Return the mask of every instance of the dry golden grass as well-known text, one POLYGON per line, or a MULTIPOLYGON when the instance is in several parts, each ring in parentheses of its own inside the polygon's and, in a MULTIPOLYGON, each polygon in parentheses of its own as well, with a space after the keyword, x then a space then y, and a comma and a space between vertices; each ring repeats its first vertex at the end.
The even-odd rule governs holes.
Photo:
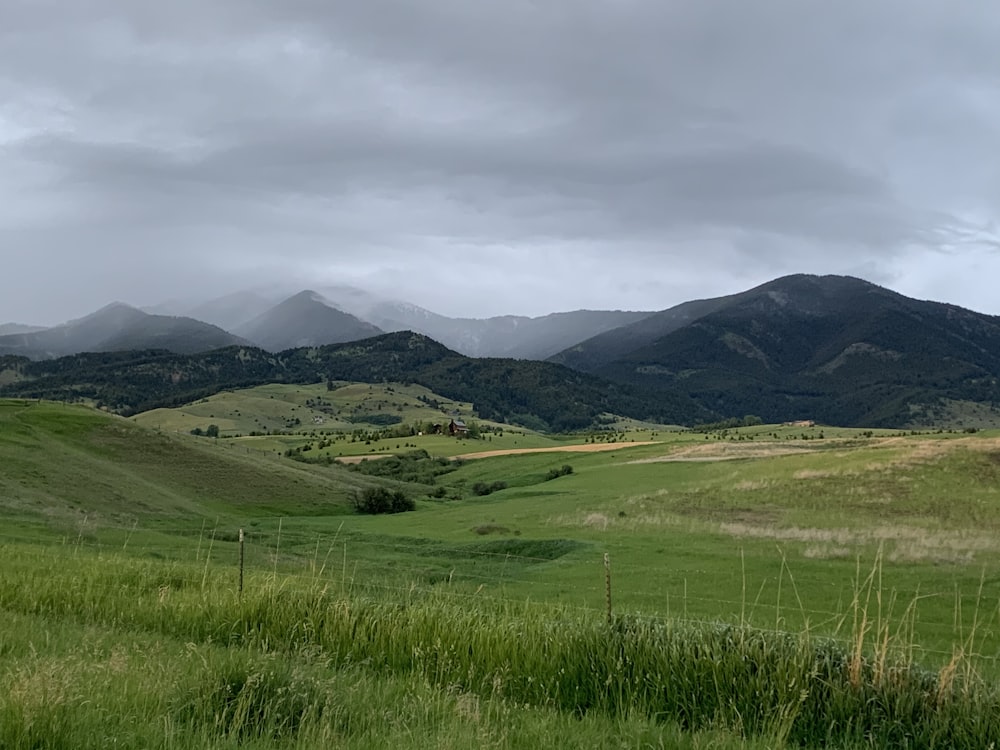
POLYGON ((502 456, 541 453, 561 453, 565 452, 576 453, 607 452, 627 448, 650 445, 654 445, 658 441, 636 441, 632 442, 578 444, 539 448, 504 449, 462 454, 453 458, 467 460, 502 456))
POLYGON ((974 531, 933 530, 907 525, 883 525, 865 529, 781 527, 734 522, 719 523, 719 530, 734 537, 805 543, 809 545, 802 553, 807 557, 830 558, 846 556, 861 547, 885 544, 888 551, 886 558, 891 561, 949 563, 970 563, 979 554, 1000 552, 1000 541, 988 534, 974 531))
POLYGON ((396 454, 392 453, 371 453, 354 456, 342 456, 335 459, 337 462, 345 464, 357 464, 370 459, 377 459, 390 457, 396 454))
POLYGON ((740 491, 754 491, 766 489, 774 484, 768 480, 741 480, 735 484, 733 489, 740 491))
POLYGON ((821 545, 812 545, 806 548, 803 552, 804 557, 812 559, 845 559, 851 557, 851 549, 847 547, 823 544, 821 545))
POLYGON ((794 472, 793 478, 800 480, 823 479, 850 475, 852 472, 845 471, 805 469, 794 472))
POLYGON ((587 514, 582 525, 593 528, 599 528, 602 530, 607 530, 609 522, 608 516, 602 513, 595 512, 587 514))
POLYGON ((665 455, 629 461, 630 464, 640 464, 666 462, 703 462, 756 458, 760 458, 811 453, 814 449, 789 446, 783 443, 758 443, 754 444, 740 443, 712 443, 684 447, 665 455))

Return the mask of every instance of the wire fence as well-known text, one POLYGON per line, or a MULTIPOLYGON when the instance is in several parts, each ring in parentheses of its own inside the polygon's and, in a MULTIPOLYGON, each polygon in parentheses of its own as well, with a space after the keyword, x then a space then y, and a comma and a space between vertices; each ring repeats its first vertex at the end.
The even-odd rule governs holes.
MULTIPOLYGON (((647 563, 622 555, 609 557, 610 570, 603 565, 603 553, 592 545, 566 540, 534 540, 508 536, 453 543, 436 539, 388 537, 354 531, 320 532, 286 525, 276 516, 277 524, 267 528, 244 527, 119 524, 88 528, 86 522, 60 539, 63 546, 95 552, 179 563, 170 573, 180 585, 204 586, 207 577, 217 584, 220 579, 233 589, 260 585, 262 575, 286 585, 335 585, 345 591, 361 589, 404 600, 419 588, 458 602, 561 610, 585 618, 601 618, 611 612, 651 623, 672 623, 702 628, 741 623, 782 637, 800 637, 807 632, 823 638, 850 634, 858 600, 866 597, 862 580, 827 583, 830 606, 817 605, 815 588, 804 602, 783 557, 773 576, 750 581, 738 564, 726 570, 695 567, 650 569, 647 563), (581 577, 580 556, 593 557, 591 573, 581 577), (573 569, 567 577, 557 573, 568 561, 573 569), (742 592, 737 598, 724 593, 736 589, 742 592)), ((881 590, 875 594, 883 610, 876 628, 893 621, 893 630, 906 630, 908 616, 916 624, 918 617, 907 605, 950 607, 955 614, 949 626, 942 617, 920 619, 919 629, 938 645, 948 639, 977 659, 1000 668, 1000 594, 993 579, 988 590, 922 592, 883 601, 881 590), (976 649, 970 654, 969 628, 976 628, 976 649)), ((946 661, 956 652, 916 642, 909 644, 922 658, 946 661)), ((31 541, 30 533, 0 530, 0 545, 31 541)))

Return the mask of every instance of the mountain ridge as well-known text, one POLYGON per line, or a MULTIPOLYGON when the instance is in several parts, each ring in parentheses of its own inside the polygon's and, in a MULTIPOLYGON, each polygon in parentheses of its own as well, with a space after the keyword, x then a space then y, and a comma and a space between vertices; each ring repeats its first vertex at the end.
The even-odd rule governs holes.
MULTIPOLYGON (((139 352, 114 358, 95 356, 55 364, 47 371, 9 360, 0 370, 0 383, 28 377, 42 381, 41 395, 65 392, 103 400, 114 408, 133 408, 152 399, 194 397, 213 388, 258 384, 268 376, 276 379, 337 377, 369 382, 412 377, 442 394, 479 404, 488 414, 524 416, 564 430, 592 423, 601 409, 638 418, 690 424, 698 421, 754 415, 769 421, 812 419, 833 425, 902 427, 938 423, 948 404, 972 404, 1000 416, 1000 318, 944 303, 916 300, 855 277, 799 274, 782 277, 737 294, 686 302, 653 314, 635 313, 633 322, 583 340, 541 363, 513 358, 470 358, 424 334, 404 332, 356 340, 354 347, 322 344, 288 319, 272 321, 276 338, 263 350, 247 345, 218 357, 174 361, 181 380, 198 369, 227 371, 226 378, 203 377, 195 388, 164 390, 152 380, 134 389, 116 389, 108 372, 131 378, 135 367, 151 367, 160 379, 175 377, 161 369, 169 358, 161 352, 139 352), (430 351, 430 340, 437 348, 431 359, 415 357, 413 348, 430 351), (587 394, 575 406, 574 387, 587 394), (354 363, 334 352, 353 351, 354 363), (229 362, 234 356, 248 359, 238 367, 229 362)), ((358 336, 372 329, 317 292, 305 290, 281 303, 313 320, 312 313, 362 326, 358 336)), ((151 319, 128 305, 113 304, 74 323, 80 327, 92 318, 151 319)), ((522 318, 510 316, 491 320, 510 329, 525 328, 522 318)), ((130 340, 105 332, 103 340, 125 350, 130 340)), ((425 318, 435 313, 400 303, 395 307, 425 318)), ((50 330, 31 335, 59 337, 50 330)), ((25 353, 14 346, 0 353, 25 353)))
POLYGON ((510 359, 468 358, 427 337, 413 332, 395 332, 360 341, 272 353, 253 347, 229 347, 192 355, 181 355, 165 351, 86 353, 49 361, 32 361, 22 357, 0 357, 0 396, 70 400, 89 399, 112 411, 127 415, 163 406, 176 406, 225 390, 273 382, 308 383, 331 381, 418 383, 448 398, 472 403, 482 418, 516 422, 552 431, 586 430, 607 412, 664 422, 708 418, 714 415, 683 396, 659 398, 652 403, 634 389, 550 363, 510 359))
POLYGON ((916 300, 855 277, 798 275, 780 278, 736 295, 700 301, 702 314, 680 326, 673 326, 669 316, 662 316, 664 334, 650 341, 649 330, 636 337, 626 328, 618 332, 618 341, 639 341, 639 345, 623 353, 610 347, 602 351, 600 338, 577 349, 589 358, 583 371, 648 390, 681 390, 699 402, 729 415, 756 414, 769 421, 811 418, 838 425, 899 426, 928 417, 941 398, 1000 405, 1000 319, 943 303, 916 300))
POLYGON ((120 302, 112 302, 96 311, 60 325, 34 332, 9 334, 0 337, 0 354, 18 354, 34 359, 49 359, 89 351, 116 351, 143 348, 162 348, 174 350, 180 353, 193 353, 223 346, 245 343, 242 339, 216 326, 183 316, 152 315, 120 302))
POLYGON ((384 333, 380 328, 339 309, 323 296, 313 290, 303 290, 273 306, 233 331, 239 336, 266 350, 274 352, 297 348, 341 343, 368 338, 384 333))

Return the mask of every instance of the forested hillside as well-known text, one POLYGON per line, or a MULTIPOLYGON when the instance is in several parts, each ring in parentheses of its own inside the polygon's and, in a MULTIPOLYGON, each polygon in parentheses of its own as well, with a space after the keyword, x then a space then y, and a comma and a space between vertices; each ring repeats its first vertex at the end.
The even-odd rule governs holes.
POLYGON ((178 405, 227 389, 247 387, 269 382, 314 383, 329 380, 418 383, 450 398, 471 402, 482 418, 518 421, 540 429, 559 431, 585 429, 606 412, 665 422, 695 422, 715 416, 684 396, 661 395, 653 399, 632 386, 617 384, 546 362, 466 358, 417 333, 403 332, 345 344, 289 350, 276 355, 251 347, 232 347, 190 356, 161 351, 84 354, 41 363, 13 357, 0 358, 0 394, 33 398, 90 399, 120 414, 131 414, 158 407, 178 405))

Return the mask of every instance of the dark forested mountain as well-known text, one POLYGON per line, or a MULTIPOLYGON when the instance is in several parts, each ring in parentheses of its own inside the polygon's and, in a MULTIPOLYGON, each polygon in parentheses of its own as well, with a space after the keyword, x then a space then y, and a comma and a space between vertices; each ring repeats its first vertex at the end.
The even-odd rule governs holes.
POLYGON ((742 295, 724 297, 686 302, 662 311, 646 315, 636 321, 599 334, 585 340, 581 339, 573 345, 549 357, 549 361, 555 362, 586 372, 594 372, 604 365, 654 342, 666 335, 687 325, 709 313, 721 309, 742 295))
POLYGON ((550 363, 515 360, 469 359, 419 334, 400 332, 344 344, 288 350, 275 355, 257 348, 235 347, 188 356, 164 352, 84 354, 39 363, 16 357, 0 358, 0 384, 0 396, 65 399, 88 398, 122 414, 130 414, 161 406, 178 405, 223 390, 273 382, 316 383, 329 379, 369 382, 395 381, 419 383, 447 397, 472 402, 480 417, 512 421, 558 431, 587 428, 604 412, 668 422, 700 421, 716 416, 684 396, 661 395, 649 400, 632 386, 615 384, 550 363))
POLYGON ((684 304, 617 331, 615 337, 593 339, 556 358, 612 380, 637 386, 644 391, 682 391, 709 409, 732 416, 753 413, 769 421, 809 418, 839 425, 896 426, 932 421, 932 411, 942 398, 1000 406, 1000 319, 950 305, 915 300, 851 277, 798 275, 782 278, 738 295, 684 304), (655 325, 664 333, 653 339, 655 325))
POLYGON ((193 353, 246 342, 220 328, 191 318, 151 315, 122 303, 113 303, 85 317, 57 326, 30 333, 17 333, 0 336, 0 354, 15 354, 34 359, 53 358, 86 351, 111 351, 158 348, 183 353, 193 353))
POLYGON ((320 346, 364 339, 379 335, 382 331, 377 327, 335 307, 322 296, 310 290, 305 290, 283 301, 235 330, 237 334, 261 348, 274 352, 300 347, 320 346))

